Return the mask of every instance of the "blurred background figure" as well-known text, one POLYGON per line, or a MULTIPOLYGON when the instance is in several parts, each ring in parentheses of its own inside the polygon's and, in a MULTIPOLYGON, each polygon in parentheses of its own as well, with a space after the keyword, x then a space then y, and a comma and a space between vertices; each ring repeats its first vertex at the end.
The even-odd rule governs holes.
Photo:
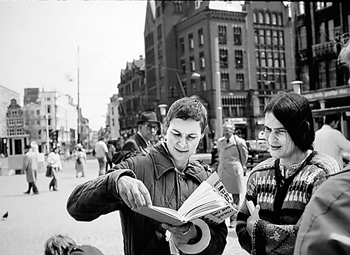
POLYGON ((30 194, 32 188, 33 188, 33 192, 35 195, 39 194, 38 187, 37 189, 36 182, 37 178, 38 162, 38 146, 35 142, 31 142, 30 146, 26 146, 25 149, 25 155, 23 161, 23 165, 22 169, 25 174, 26 174, 26 178, 28 183, 28 190, 23 194, 30 194))
MULTIPOLYGON (((245 170, 248 157, 248 151, 247 146, 245 140, 234 134, 235 128, 234 124, 228 122, 223 123, 223 133, 224 137, 218 139, 217 146, 218 151, 219 155, 218 174, 228 192, 232 194, 233 200, 238 207, 240 203, 240 196, 242 192, 242 180, 243 174, 245 170)), ((231 228, 235 227, 236 221, 236 215, 230 217, 230 226, 231 228)))
POLYGON ((50 192, 51 190, 51 186, 53 189, 53 191, 58 191, 57 184, 57 176, 58 170, 59 172, 62 167, 62 166, 59 153, 57 147, 54 147, 47 157, 47 161, 48 167, 51 167, 51 171, 52 179, 50 182, 49 187, 50 192))
POLYGON ((115 146, 114 146, 112 141, 109 141, 108 144, 107 163, 106 161, 106 173, 108 170, 108 166, 110 170, 113 166, 113 162, 112 161, 113 157, 116 152, 116 150, 115 146))
POLYGON ((44 246, 45 251, 44 252, 45 255, 103 255, 103 253, 98 249, 90 245, 77 245, 73 239, 65 235, 54 235, 47 240, 44 246))
POLYGON ((78 143, 76 150, 76 154, 75 159, 76 157, 75 163, 76 175, 77 179, 79 177, 79 173, 81 173, 81 177, 85 177, 86 163, 87 157, 85 151, 80 143, 79 145, 78 143))
POLYGON ((108 151, 107 146, 105 142, 105 138, 104 137, 100 137, 98 142, 95 144, 94 151, 95 157, 97 158, 99 166, 99 176, 104 175, 106 170, 106 166, 107 156, 108 151))
POLYGON ((336 114, 330 114, 325 116, 325 124, 316 132, 314 145, 314 149, 320 152, 328 155, 336 159, 339 164, 342 170, 344 164, 343 159, 343 152, 348 153, 350 152, 350 141, 346 139, 344 135, 337 129, 339 125, 340 121, 340 115, 336 114))

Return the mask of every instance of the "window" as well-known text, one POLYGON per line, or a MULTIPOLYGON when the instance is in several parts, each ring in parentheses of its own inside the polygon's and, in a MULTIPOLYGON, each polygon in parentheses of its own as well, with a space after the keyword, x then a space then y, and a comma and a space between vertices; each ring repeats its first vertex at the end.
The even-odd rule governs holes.
POLYGON ((182 73, 185 74, 186 72, 186 68, 185 59, 181 59, 181 63, 182 73))
POLYGON ((51 98, 49 97, 45 99, 47 100, 45 101, 51 101, 51 98))
POLYGON ((298 13, 299 15, 304 14, 305 14, 305 9, 304 2, 300 1, 299 3, 298 1, 298 13))
POLYGON ((199 46, 203 46, 204 44, 204 39, 203 30, 201 27, 198 31, 198 42, 199 46))
POLYGON ((114 107, 111 107, 111 114, 114 115, 114 107))
POLYGON ((23 120, 21 119, 16 119, 16 126, 20 126, 23 125, 23 120))
POLYGON ((266 24, 270 24, 270 14, 269 13, 265 13, 265 22, 266 24))
POLYGON ((318 66, 319 72, 319 89, 326 88, 327 86, 327 76, 326 63, 327 62, 324 61, 320 62, 318 66))
POLYGON ((8 119, 8 126, 14 126, 15 124, 14 119, 8 119))
POLYGON ((240 90, 244 90, 244 74, 242 73, 236 73, 236 80, 238 87, 240 90))
POLYGON ((187 85, 186 81, 182 81, 182 84, 183 90, 185 94, 186 96, 187 94, 187 85))
POLYGON ((318 29, 317 34, 316 42, 319 43, 325 43, 326 41, 326 36, 325 23, 323 22, 322 21, 319 25, 318 29))
POLYGON ((36 115, 40 115, 40 110, 36 110, 36 115))
POLYGON ((242 31, 241 27, 235 26, 233 28, 233 37, 234 45, 242 45, 242 31))
POLYGON ((219 55, 220 67, 225 68, 229 67, 228 66, 228 50, 226 49, 219 49, 219 55))
POLYGON ((255 28, 254 33, 255 44, 258 44, 259 43, 258 36, 258 30, 256 29, 255 28))
POLYGON ((185 46, 184 39, 185 38, 181 37, 179 39, 180 48, 180 52, 183 53, 184 53, 185 49, 185 46))
POLYGON ((254 52, 256 53, 255 58, 256 56, 256 64, 259 68, 260 64, 261 66, 260 61, 260 55, 258 51, 254 52))
POLYGON ((220 74, 221 78, 221 89, 223 89, 228 90, 229 88, 229 73, 225 72, 224 72, 220 74))
POLYGON ((267 61, 268 67, 273 67, 273 63, 272 52, 267 52, 267 61))
POLYGON ((305 49, 306 49, 307 45, 306 31, 306 27, 304 26, 303 26, 299 28, 299 37, 300 37, 298 41, 299 41, 299 48, 300 50, 305 49))
POLYGON ((183 1, 173 1, 174 7, 174 12, 177 13, 182 13, 183 9, 183 1))
POLYGON ((259 37, 260 39, 259 44, 264 45, 265 45, 265 38, 264 31, 265 30, 261 29, 259 31, 259 37))
POLYGON ((205 76, 201 75, 200 79, 201 89, 202 91, 206 91, 207 90, 206 85, 206 80, 205 76))
POLYGON ((277 20, 276 15, 274 12, 272 15, 272 25, 277 25, 277 20))
POLYGON ((190 82, 192 90, 192 92, 195 92, 196 90, 196 79, 192 78, 191 77, 190 82))
POLYGON ((162 35, 162 26, 160 23, 157 27, 157 33, 158 39, 161 39, 162 35))
POLYGON ((225 25, 219 25, 218 28, 218 38, 219 44, 227 44, 227 29, 225 25))
POLYGON ((283 20, 282 13, 279 13, 278 16, 278 25, 283 26, 283 20))
POLYGON ((194 46, 193 33, 190 33, 188 36, 189 49, 191 50, 194 49, 194 46))
POLYGON ((266 67, 266 53, 263 51, 260 52, 260 57, 261 65, 262 67, 266 67))
POLYGON ((258 15, 259 19, 259 23, 262 24, 264 23, 263 17, 263 13, 261 12, 260 11, 258 15))
POLYGON ((112 125, 114 128, 115 125, 115 121, 113 117, 112 119, 112 125))
MULTIPOLYGON (((328 34, 327 32, 328 37, 328 41, 334 41, 334 21, 332 20, 328 20, 328 34)), ((350 21, 349 24, 350 26, 350 21)), ((350 17, 349 15, 348 17, 350 17)))
POLYGON ((336 86, 337 83, 336 78, 336 63, 335 59, 330 59, 332 60, 329 60, 328 64, 329 74, 328 72, 329 76, 329 81, 330 87, 336 86))
POLYGON ((279 35, 278 38, 279 36, 279 44, 280 46, 284 46, 284 32, 282 31, 278 31, 279 35))
POLYGON ((257 23, 257 15, 254 11, 253 16, 253 22, 256 23, 257 23))
POLYGON ((273 45, 276 46, 278 45, 278 31, 274 30, 272 31, 273 37, 273 45))
POLYGON ((37 125, 40 125, 40 120, 37 120, 37 125))
POLYGON ((279 60, 279 56, 278 52, 274 52, 274 67, 279 68, 280 67, 279 60))
POLYGON ((162 41, 161 40, 158 44, 158 59, 162 59, 163 57, 162 45, 162 41))
POLYGON ((285 57, 284 53, 280 53, 280 62, 281 68, 285 68, 285 57))
POLYGON ((48 125, 50 126, 51 125, 51 121, 52 121, 50 117, 48 119, 48 125))
POLYGON ((195 3, 195 9, 201 8, 200 7, 202 3, 202 0, 196 0, 195 3))
POLYGON ((271 44, 271 30, 267 30, 265 31, 266 35, 266 43, 269 47, 271 44))
POLYGON ((205 67, 205 61, 204 52, 202 51, 203 52, 199 52, 199 59, 200 65, 200 69, 204 69, 205 67))
POLYGON ((51 113, 51 106, 49 105, 47 105, 47 113, 51 113))
POLYGON ((189 58, 190 64, 190 71, 193 71, 191 72, 195 71, 195 65, 194 56, 190 56, 189 58))
POLYGON ((243 68, 243 51, 241 50, 235 50, 235 58, 236 68, 243 68))
POLYGON ((160 6, 157 6, 156 11, 156 17, 159 17, 160 15, 160 6))

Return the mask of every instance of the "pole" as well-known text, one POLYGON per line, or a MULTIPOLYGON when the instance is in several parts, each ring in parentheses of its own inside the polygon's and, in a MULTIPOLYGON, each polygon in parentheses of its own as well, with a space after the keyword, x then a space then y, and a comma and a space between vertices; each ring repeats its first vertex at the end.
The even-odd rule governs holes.
MULTIPOLYGON (((45 117, 46 131, 46 141, 47 153, 51 152, 50 151, 49 136, 49 129, 48 122, 47 109, 45 109, 45 114, 44 119, 45 117)), ((46 103, 45 106, 46 108, 46 103)))
POLYGON ((186 97, 186 95, 185 91, 183 87, 183 85, 178 73, 176 71, 176 74, 178 81, 180 87, 182 91, 184 97, 186 97))
POLYGON ((77 121, 77 145, 80 141, 80 92, 79 75, 79 45, 77 48, 77 112, 78 116, 77 121))
POLYGON ((67 115, 67 109, 65 109, 65 127, 66 125, 65 129, 66 133, 65 131, 66 137, 66 148, 68 148, 68 134, 69 134, 68 130, 67 115))
POLYGON ((222 114, 221 95, 221 83, 219 65, 219 58, 218 41, 218 37, 215 37, 214 42, 215 66, 214 64, 215 70, 215 78, 214 76, 216 99, 216 130, 215 132, 216 136, 215 138, 216 140, 222 137, 222 114))

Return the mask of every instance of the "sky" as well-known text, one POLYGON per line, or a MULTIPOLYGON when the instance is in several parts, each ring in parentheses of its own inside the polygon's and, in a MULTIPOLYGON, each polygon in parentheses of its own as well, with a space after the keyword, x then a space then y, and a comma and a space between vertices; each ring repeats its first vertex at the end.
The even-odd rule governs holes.
POLYGON ((0 84, 19 93, 21 97, 20 105, 23 105, 23 99, 24 88, 38 88, 48 91, 58 91, 72 96, 75 104, 77 103, 78 73, 79 69, 80 105, 82 109, 83 116, 89 119, 91 129, 96 130, 105 125, 105 116, 107 112, 107 105, 112 95, 117 93, 117 85, 120 81, 120 71, 126 67, 126 62, 144 56, 144 26, 147 1, 72 1, 0 1, 0 84))

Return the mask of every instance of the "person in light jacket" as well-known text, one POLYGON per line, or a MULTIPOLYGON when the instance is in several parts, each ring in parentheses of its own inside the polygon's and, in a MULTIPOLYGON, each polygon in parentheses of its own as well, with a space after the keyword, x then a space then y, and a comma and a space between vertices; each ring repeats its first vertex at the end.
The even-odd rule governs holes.
MULTIPOLYGON (((232 194, 233 200, 235 204, 239 205, 240 201, 240 196, 243 191, 242 188, 242 179, 245 167, 247 162, 248 156, 248 151, 247 146, 245 140, 241 138, 234 134, 235 126, 228 122, 223 123, 223 137, 218 139, 217 147, 219 154, 219 163, 217 171, 219 176, 228 192, 232 194)), ((230 221, 230 226, 232 229, 235 225, 235 215, 232 215, 230 221)))
POLYGON ((49 188, 50 192, 52 187, 53 191, 58 191, 57 184, 57 174, 60 169, 62 169, 62 165, 61 163, 60 156, 58 153, 57 147, 54 147, 48 156, 47 161, 48 166, 51 167, 52 180, 51 180, 49 184, 49 188))
POLYGON ((79 173, 81 173, 81 177, 85 177, 86 163, 87 157, 85 152, 83 149, 82 145, 77 144, 79 145, 77 145, 76 159, 75 163, 76 175, 77 179, 79 177, 79 173))
POLYGON ((39 194, 38 187, 37 189, 36 182, 37 178, 38 162, 38 146, 35 142, 31 142, 30 146, 26 146, 25 149, 26 151, 25 156, 23 160, 23 164, 22 171, 25 172, 27 181, 29 186, 28 185, 28 190, 23 194, 30 194, 32 188, 33 188, 33 192, 35 195, 39 194))

